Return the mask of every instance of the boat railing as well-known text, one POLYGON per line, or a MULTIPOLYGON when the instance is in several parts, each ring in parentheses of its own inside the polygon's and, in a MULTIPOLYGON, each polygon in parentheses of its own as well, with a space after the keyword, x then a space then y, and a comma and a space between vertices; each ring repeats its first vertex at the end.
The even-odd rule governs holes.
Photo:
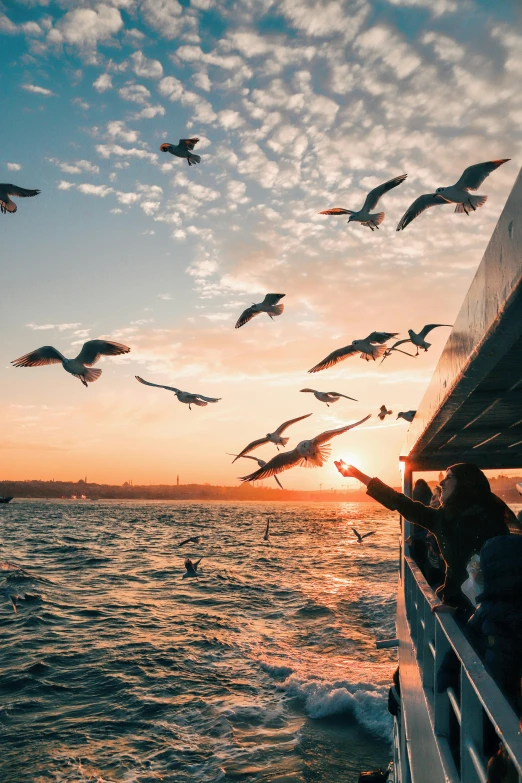
POLYGON ((522 738, 520 722, 514 711, 451 616, 432 612, 432 607, 440 602, 411 557, 405 556, 403 569, 405 611, 431 723, 447 783, 487 783, 487 760, 497 752, 500 742, 502 742, 517 772, 519 783, 522 783, 522 738), (457 686, 438 693, 437 674, 446 655, 454 657, 453 664, 461 671, 457 686))

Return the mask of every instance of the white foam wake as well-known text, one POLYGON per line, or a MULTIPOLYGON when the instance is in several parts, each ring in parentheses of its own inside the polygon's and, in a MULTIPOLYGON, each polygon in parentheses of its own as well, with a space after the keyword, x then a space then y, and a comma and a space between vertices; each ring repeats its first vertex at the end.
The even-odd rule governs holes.
POLYGON ((352 683, 346 680, 331 681, 297 674, 288 666, 277 665, 266 661, 261 661, 261 667, 275 678, 283 681, 277 686, 291 696, 296 697, 303 701, 305 709, 310 718, 319 719, 335 715, 350 714, 362 726, 376 737, 392 742, 392 719, 387 710, 386 687, 369 682, 360 682, 352 683))

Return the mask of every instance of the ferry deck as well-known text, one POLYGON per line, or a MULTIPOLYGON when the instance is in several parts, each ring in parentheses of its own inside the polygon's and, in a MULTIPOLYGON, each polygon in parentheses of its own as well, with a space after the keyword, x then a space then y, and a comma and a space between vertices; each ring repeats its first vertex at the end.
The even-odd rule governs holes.
MULTIPOLYGON (((473 462, 483 469, 522 468, 522 170, 508 199, 454 325, 429 386, 410 427, 400 456, 404 492, 410 497, 416 471, 440 471, 457 462, 473 462)), ((397 612, 397 630, 401 692, 401 708, 394 724, 394 779, 398 783, 487 783, 486 769, 493 738, 495 747, 501 739, 518 773, 518 782, 522 783, 522 741, 521 722, 450 615, 432 614, 431 607, 439 601, 410 556, 405 541, 412 531, 409 522, 402 520, 401 568, 397 612), (452 647, 460 663, 460 691, 436 692, 436 675, 445 654, 452 647)))

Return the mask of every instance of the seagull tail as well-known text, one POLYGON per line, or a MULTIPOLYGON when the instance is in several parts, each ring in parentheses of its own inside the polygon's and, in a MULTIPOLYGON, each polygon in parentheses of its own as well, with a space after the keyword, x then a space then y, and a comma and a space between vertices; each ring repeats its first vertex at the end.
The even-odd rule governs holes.
POLYGON ((465 213, 483 206, 486 202, 488 197, 486 196, 474 195, 469 195, 469 196, 465 203, 460 203, 456 205, 455 212, 458 213, 465 213))
POLYGON ((281 437, 281 444, 285 447, 289 440, 288 436, 287 438, 286 438, 281 437))
POLYGON ((89 383, 91 383, 95 381, 99 378, 102 373, 101 369, 86 368, 86 370, 83 376, 85 380, 89 383))
POLYGON ((197 154, 191 153, 190 153, 188 157, 194 163, 200 163, 201 159, 201 156, 197 154))
POLYGON ((274 305, 271 309, 270 315, 274 316, 278 316, 281 315, 284 309, 284 305, 283 304, 274 305))

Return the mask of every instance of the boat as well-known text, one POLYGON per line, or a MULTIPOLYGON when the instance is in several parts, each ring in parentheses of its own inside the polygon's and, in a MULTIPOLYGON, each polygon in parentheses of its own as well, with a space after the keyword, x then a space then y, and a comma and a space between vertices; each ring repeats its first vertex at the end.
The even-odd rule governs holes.
MULTIPOLYGON (((459 461, 473 462, 483 469, 522 468, 522 219, 522 170, 516 181, 467 294, 431 380, 408 431, 400 456, 403 490, 410 497, 416 471, 440 471, 459 461)), ((519 719, 450 615, 432 614, 431 608, 438 600, 410 555, 407 543, 411 524, 401 519, 401 559, 396 620, 397 638, 387 643, 398 647, 400 686, 400 708, 394 720, 393 778, 396 783, 487 783, 486 766, 493 752, 485 743, 485 737, 495 737, 502 742, 516 771, 515 778, 522 782, 522 737, 519 719), (436 676, 444 655, 451 649, 460 663, 460 689, 437 693, 436 676)))
POLYGON ((10 502, 13 498, 13 496, 0 496, 0 503, 2 504, 6 504, 10 502))

